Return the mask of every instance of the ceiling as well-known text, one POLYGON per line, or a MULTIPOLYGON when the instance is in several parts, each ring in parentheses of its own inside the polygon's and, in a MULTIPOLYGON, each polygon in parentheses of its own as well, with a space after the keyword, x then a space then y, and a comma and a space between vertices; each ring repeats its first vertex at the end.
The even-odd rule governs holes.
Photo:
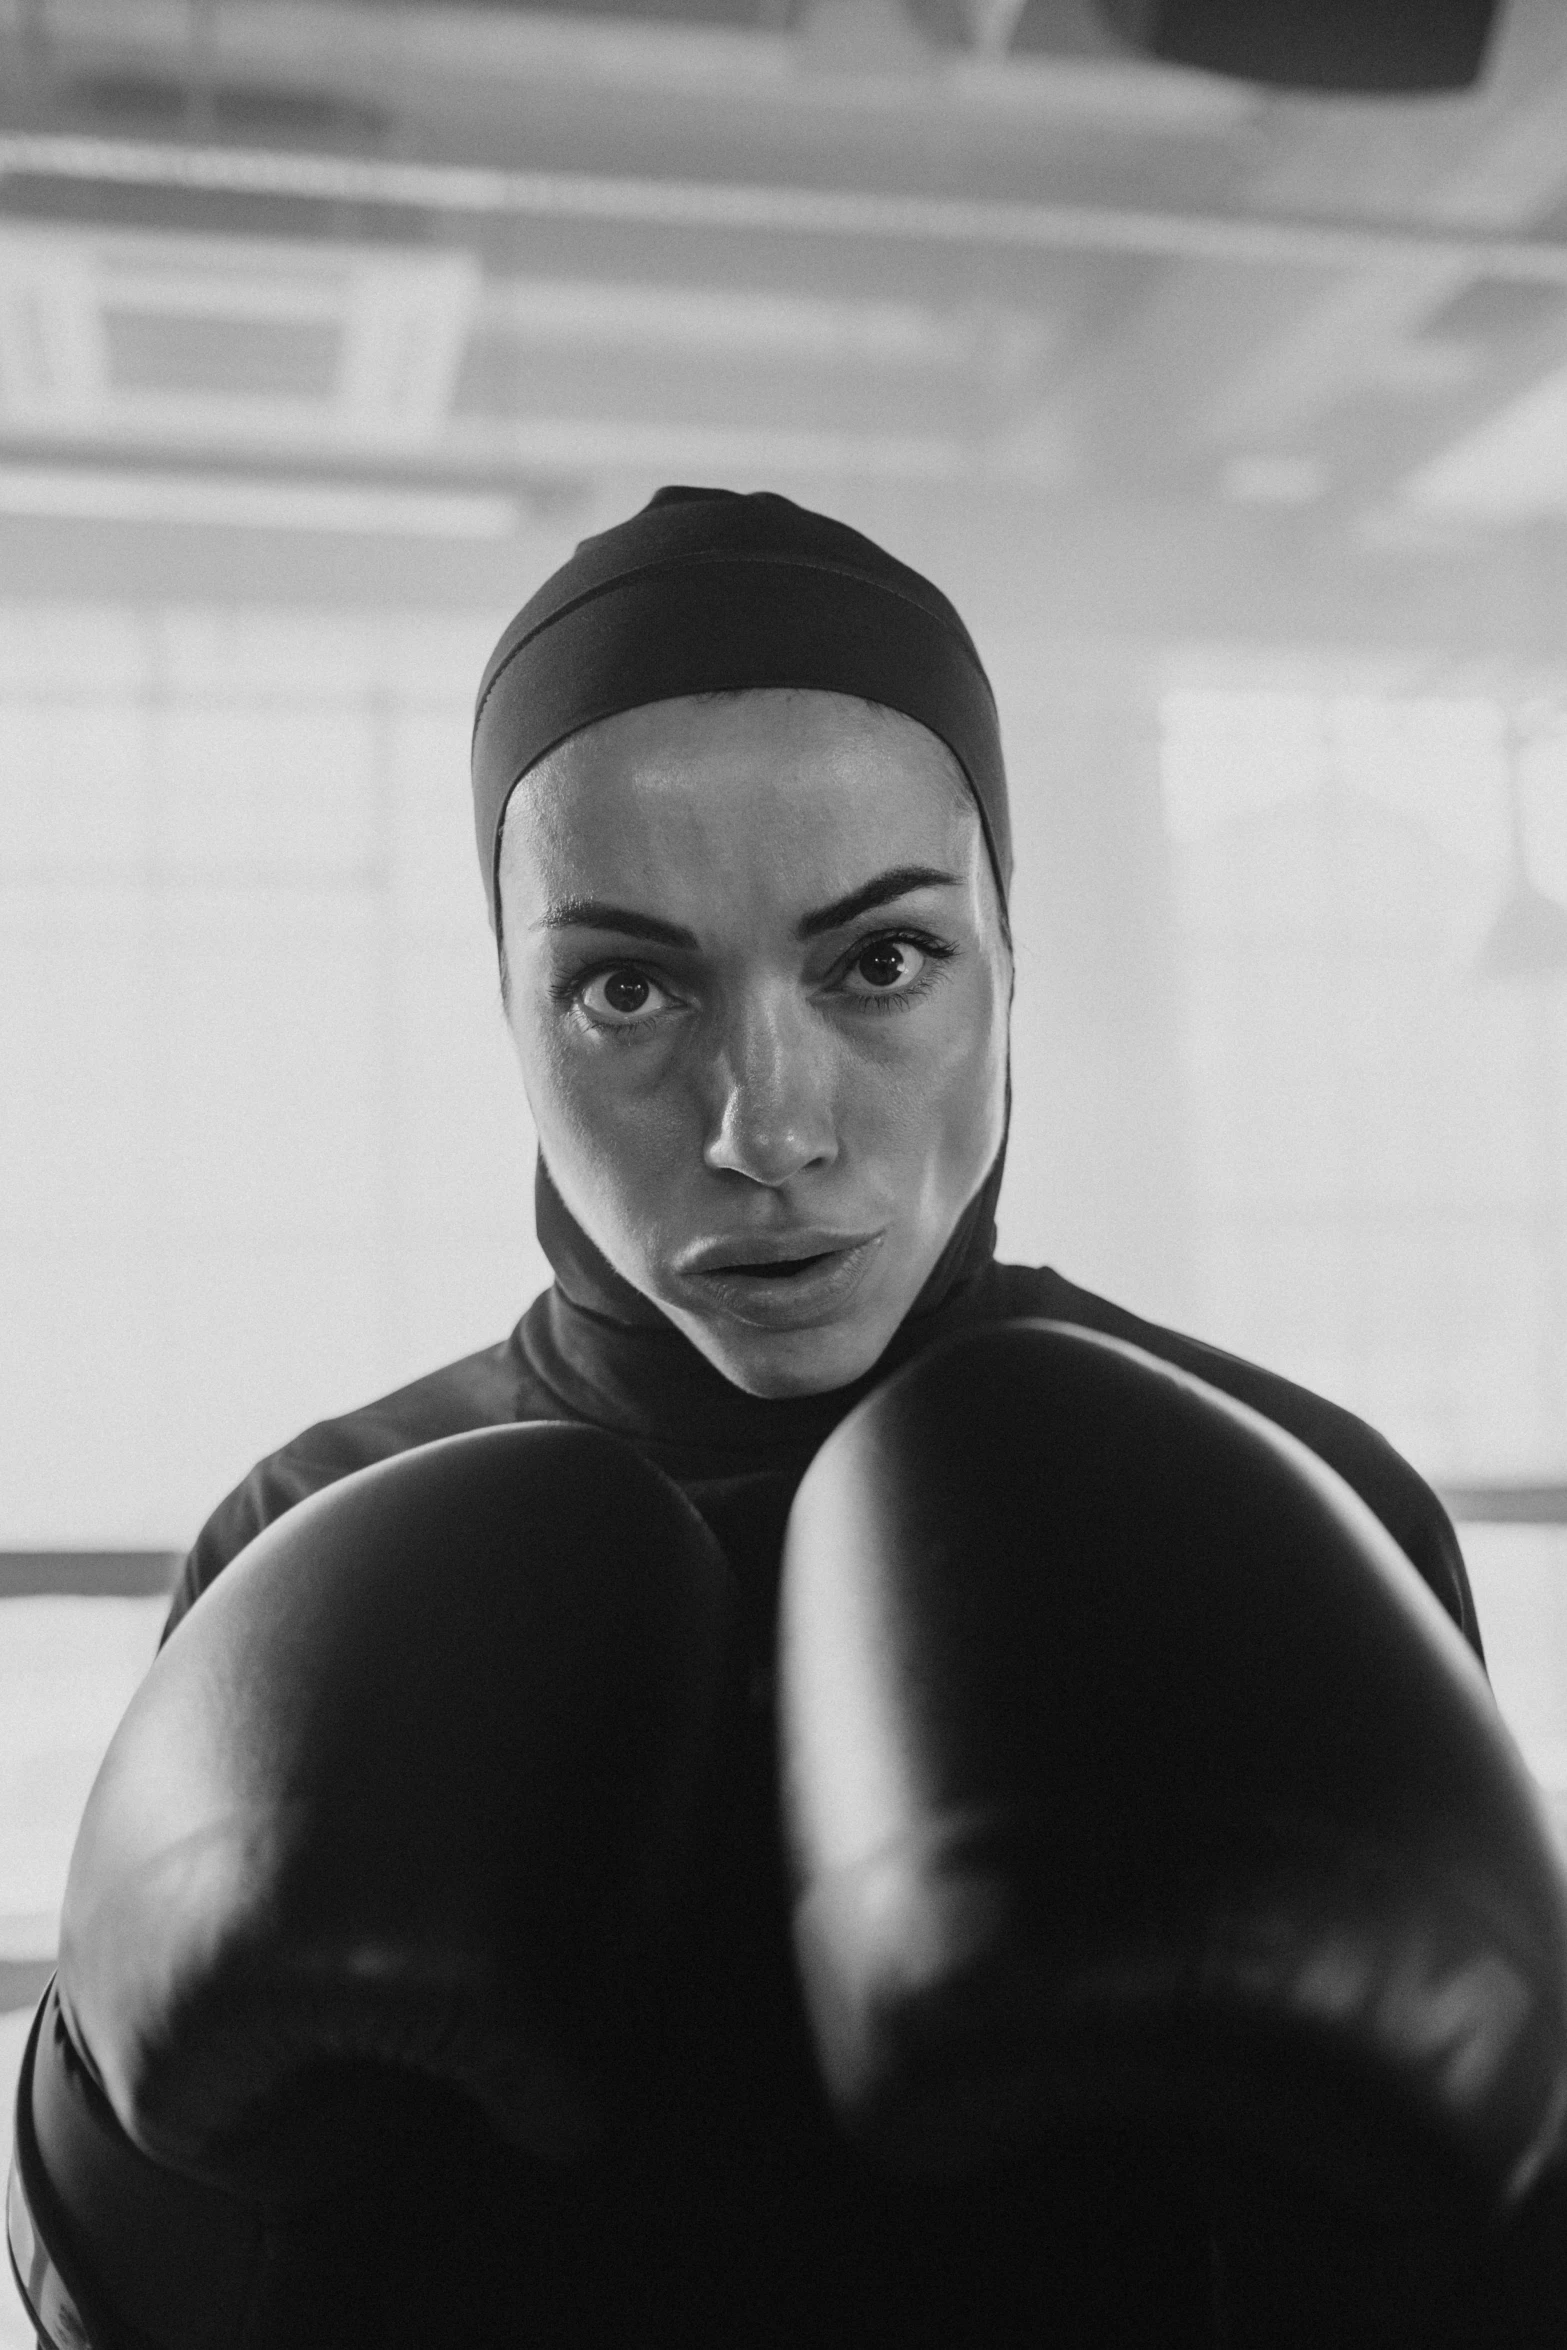
POLYGON ((1062 580, 1141 628, 1202 581, 1216 627, 1249 625, 1258 593, 1295 595, 1308 629, 1341 608, 1393 627, 1411 594, 1420 623, 1463 636, 1469 606, 1526 573, 1506 604, 1544 644, 1567 608, 1567 13, 1556 0, 1510 0, 1474 93, 1398 100, 1290 95, 1139 59, 1079 0, 600 0, 549 9, 297 0, 0 0, 0 558, 84 525, 301 531, 448 551, 583 517, 634 480, 691 478, 950 504, 1048 527, 1062 580))

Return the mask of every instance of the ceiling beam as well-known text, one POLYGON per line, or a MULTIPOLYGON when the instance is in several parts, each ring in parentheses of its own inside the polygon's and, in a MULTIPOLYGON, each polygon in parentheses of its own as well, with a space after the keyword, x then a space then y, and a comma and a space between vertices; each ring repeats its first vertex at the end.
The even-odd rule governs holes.
MULTIPOLYGON (((1469 422, 1460 348, 1431 343, 1426 329, 1452 299, 1477 281, 1524 283, 1513 269, 1487 266, 1470 240, 1493 241, 1498 254, 1552 242, 1567 181, 1567 17, 1556 0, 1512 0, 1492 70, 1472 98, 1429 106, 1313 107, 1297 102, 1279 108, 1266 148, 1231 200, 1267 218, 1315 201, 1356 222, 1396 207, 1418 222, 1429 242, 1395 262, 1371 241, 1341 269, 1244 283, 1199 262, 1165 274, 1126 331, 1092 354, 1074 391, 1078 413, 1098 419, 1102 445, 1136 450, 1158 435, 1195 465, 1222 463, 1227 454, 1316 454, 1340 499, 1377 499, 1399 477, 1406 447, 1418 461, 1429 438, 1440 440, 1444 399, 1453 403, 1455 433, 1469 422), (1174 387, 1156 424, 1146 387, 1174 387)), ((1528 353, 1521 346, 1472 369, 1499 402, 1517 389, 1528 353)))
POLYGON ((48 90, 55 69, 112 67, 118 61, 211 86, 255 82, 340 91, 398 107, 481 94, 507 112, 540 89, 585 88, 601 103, 627 98, 667 108, 689 98, 716 112, 756 100, 785 115, 917 114, 931 107, 1059 126, 1074 120, 1160 137, 1207 136, 1257 109, 1256 91, 1216 75, 1173 71, 1138 56, 1105 30, 1089 0, 1047 0, 1048 40, 1028 39, 1020 55, 1010 45, 1023 9, 1018 0, 956 0, 975 45, 970 52, 910 47, 906 71, 836 70, 799 35, 794 0, 753 0, 728 24, 637 13, 635 0, 621 14, 558 7, 454 5, 447 0, 75 0, 21 0, 26 29, 18 66, 36 90, 48 90))
POLYGON ((1567 286, 1567 240, 1467 232, 1406 222, 1247 216, 1099 203, 1050 202, 522 170, 258 148, 13 132, 0 135, 0 182, 60 182, 421 210, 436 214, 599 221, 650 228, 785 234, 838 240, 904 242, 1226 264, 1243 268, 1452 270, 1516 282, 1567 286))

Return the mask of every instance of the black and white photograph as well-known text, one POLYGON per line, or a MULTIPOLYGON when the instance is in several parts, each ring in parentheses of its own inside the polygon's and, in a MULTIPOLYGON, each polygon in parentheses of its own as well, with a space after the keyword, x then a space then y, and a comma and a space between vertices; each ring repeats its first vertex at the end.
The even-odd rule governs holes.
POLYGON ((0 2152, 6 2187, 0 2350, 1567 2350, 1567 4, 1551 0, 0 0, 0 2152))

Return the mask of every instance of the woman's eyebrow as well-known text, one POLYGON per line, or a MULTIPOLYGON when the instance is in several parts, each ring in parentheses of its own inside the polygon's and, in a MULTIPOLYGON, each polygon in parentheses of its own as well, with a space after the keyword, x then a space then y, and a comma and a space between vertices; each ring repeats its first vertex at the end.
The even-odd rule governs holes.
MULTIPOLYGON (((534 927, 540 929, 592 928, 606 930, 687 951, 695 951, 700 943, 692 932, 653 915, 597 899, 572 897, 549 905, 534 927)), ((803 942, 843 926, 867 911, 921 888, 958 885, 959 877, 935 867, 903 866, 888 870, 836 901, 801 918, 795 934, 803 942)))
POLYGON ((840 899, 800 919, 795 934, 803 942, 850 923, 862 913, 921 888, 959 885, 959 877, 943 870, 921 866, 901 866, 887 871, 840 899))
POLYGON ((646 913, 593 899, 576 898, 560 901, 548 907, 534 927, 540 929, 590 928, 609 930, 676 948, 695 951, 699 943, 692 932, 646 913))

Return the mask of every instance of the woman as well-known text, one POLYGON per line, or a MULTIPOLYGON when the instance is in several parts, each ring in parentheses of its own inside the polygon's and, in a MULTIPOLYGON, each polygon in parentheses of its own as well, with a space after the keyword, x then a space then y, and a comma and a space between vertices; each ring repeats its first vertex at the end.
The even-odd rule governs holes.
MULTIPOLYGON (((570 2340, 922 2341, 1241 2342, 1214 2302, 1215 2210, 1205 2194, 1127 2137, 1015 2159, 936 2186, 888 2180, 851 2157, 824 2104, 795 1978, 774 1788, 769 1678, 784 1526, 805 1471, 856 1405, 937 1345, 1027 1318, 1107 1335, 1183 1369, 1301 1441, 1361 1495, 1478 1655, 1474 1607, 1452 1531, 1434 1495, 1369 1428, 1293 1385, 992 1252, 1008 1112, 1010 830, 996 712, 974 645, 940 593, 859 535, 774 496, 673 488, 578 552, 517 617, 492 656, 478 701, 473 762, 476 832, 510 1024, 539 1138, 537 1225, 556 1278, 506 1341, 300 1437, 259 1465, 202 1530, 174 1595, 165 1641, 235 1557, 309 1496, 445 1438, 539 1421, 606 1432, 680 1489, 716 1541, 743 1615, 751 1713, 729 1741, 710 1890, 651 2034, 659 2155, 560 2177, 483 2130, 466 2107, 424 2115, 413 2178, 338 2242, 377 2341, 524 2337, 535 2322, 570 2340)), ((91 2064, 93 1998, 67 1981, 55 2045, 91 2064)), ((1270 2227, 1287 2277, 1298 2203, 1270 2227)), ((1314 2234, 1311 2264, 1362 2258, 1314 2234)), ((1267 2338, 1288 2338, 1276 2298, 1267 2338)))
POLYGON ((283 1509, 332 1478, 412 1444, 483 1424, 538 1418, 582 1419, 624 1435, 697 1497, 766 1611, 784 1517, 803 1468, 871 1382, 956 1329, 1037 1314, 1130 1339, 1251 1404, 1309 1443, 1363 1494, 1478 1652, 1474 1607, 1453 1531, 1431 1490, 1365 1425, 1298 1387, 1093 1297, 1051 1271, 998 1266, 993 1255, 1008 1106, 1011 837, 997 713, 976 651, 944 596, 854 531, 775 496, 667 489, 628 522, 584 543, 502 636, 481 685, 472 750, 476 835, 512 1031, 540 1141, 536 1221, 555 1279, 507 1341, 285 1445, 225 1500, 192 1548, 170 1612, 170 1630, 229 1558, 283 1509))

